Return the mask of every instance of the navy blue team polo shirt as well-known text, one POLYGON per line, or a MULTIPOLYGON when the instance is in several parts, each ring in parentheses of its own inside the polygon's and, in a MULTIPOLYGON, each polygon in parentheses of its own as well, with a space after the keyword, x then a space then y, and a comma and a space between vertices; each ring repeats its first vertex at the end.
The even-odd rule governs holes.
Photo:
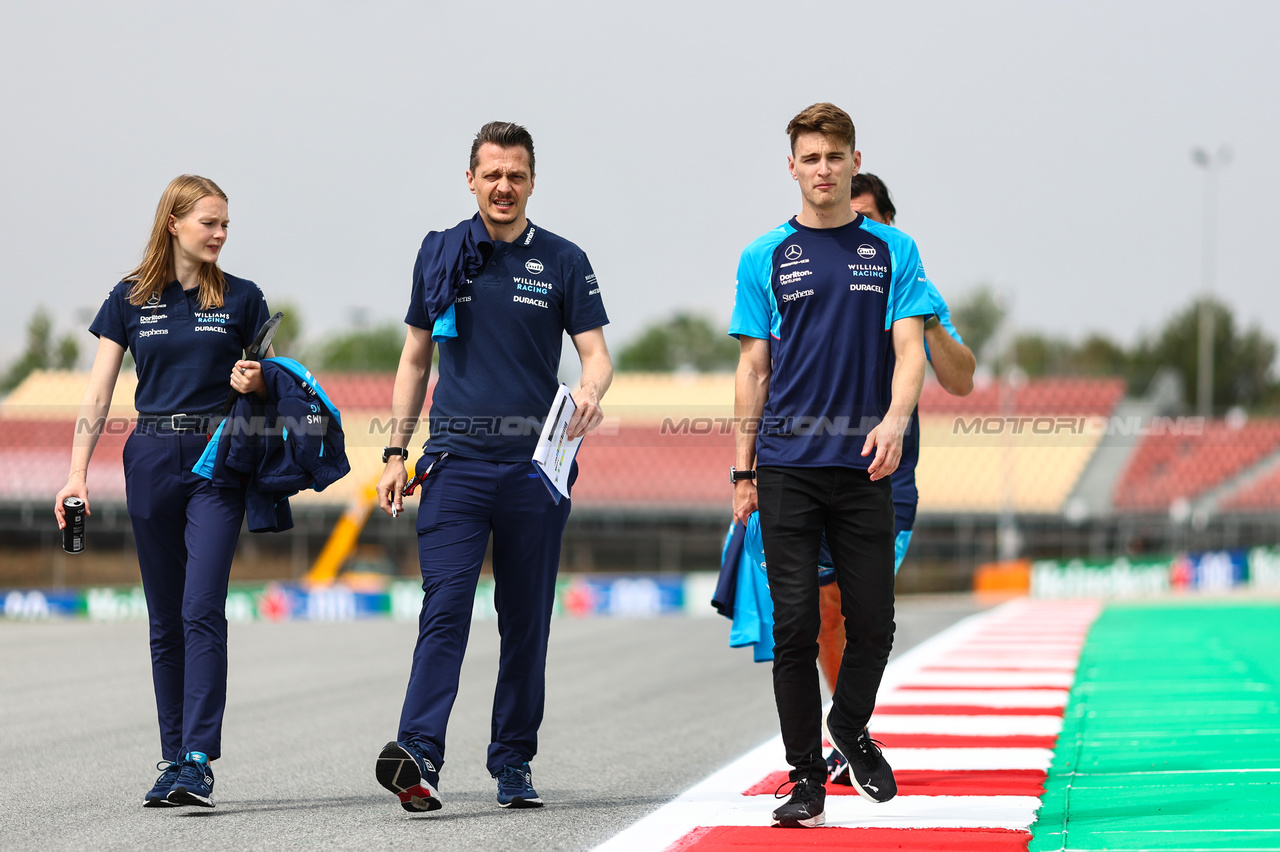
MULTIPOLYGON (((494 461, 529 461, 540 435, 542 425, 559 385, 557 378, 564 332, 574 335, 607 325, 608 321, 596 277, 584 252, 577 245, 531 223, 513 242, 494 241, 494 251, 478 278, 465 280, 454 301, 456 336, 439 342, 439 378, 432 398, 426 451, 494 461)), ((423 285, 416 280, 405 324, 429 331, 434 325, 427 315, 423 285)))
POLYGON ((891 405, 894 357, 890 327, 898 319, 933 314, 918 250, 910 236, 860 215, 852 223, 836 228, 814 230, 794 219, 752 242, 742 253, 738 270, 735 301, 729 334, 770 340, 772 370, 757 443, 757 465, 804 467, 839 466, 866 469, 875 455, 860 456, 868 432, 877 425, 891 405))
POLYGON ((270 314, 263 293, 253 282, 224 273, 226 288, 223 307, 202 311, 199 306, 198 287, 186 292, 176 280, 142 306, 130 304, 127 298, 134 282, 122 281, 113 288, 88 330, 98 337, 105 337, 128 349, 134 358, 138 379, 134 408, 145 414, 196 414, 220 412, 228 394, 230 373, 270 314))

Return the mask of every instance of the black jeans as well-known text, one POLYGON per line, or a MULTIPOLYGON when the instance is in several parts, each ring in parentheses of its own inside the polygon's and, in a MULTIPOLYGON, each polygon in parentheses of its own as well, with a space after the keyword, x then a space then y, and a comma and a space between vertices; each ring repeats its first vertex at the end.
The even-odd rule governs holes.
POLYGON ((840 591, 847 638, 828 722, 836 738, 851 742, 870 719, 894 634, 894 512, 889 478, 872 482, 865 470, 837 467, 818 468, 762 467, 758 470, 759 510, 769 586, 774 605, 774 647, 773 680, 782 736, 793 781, 804 777, 824 781, 827 771, 821 743, 821 694, 816 663, 819 631, 818 556, 822 534, 825 530, 840 591))

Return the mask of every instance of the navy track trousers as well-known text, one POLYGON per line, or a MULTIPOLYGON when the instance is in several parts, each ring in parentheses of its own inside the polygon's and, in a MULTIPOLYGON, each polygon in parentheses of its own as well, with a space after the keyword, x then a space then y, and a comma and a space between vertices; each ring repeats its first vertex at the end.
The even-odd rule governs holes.
MULTIPOLYGON (((487 764, 490 773, 533 759, 545 703, 545 663, 563 532, 571 508, 568 498, 556 504, 529 462, 495 462, 450 456, 437 464, 421 490, 418 520, 419 552, 424 594, 419 633, 397 739, 417 742, 439 768, 443 763, 448 719, 457 694, 461 667, 470 629, 478 578, 492 531, 495 598, 501 644, 487 764)), ((417 469, 423 471, 433 455, 419 461, 417 469)), ((577 476, 576 462, 569 483, 577 476)))
POLYGON ((244 515, 244 489, 220 489, 190 471, 208 442, 204 433, 160 431, 152 425, 137 427, 126 443, 123 454, 128 509, 132 523, 149 617, 152 666, 163 760, 176 761, 187 751, 202 751, 211 759, 219 758, 227 678, 227 624, 225 612, 229 573, 244 515))

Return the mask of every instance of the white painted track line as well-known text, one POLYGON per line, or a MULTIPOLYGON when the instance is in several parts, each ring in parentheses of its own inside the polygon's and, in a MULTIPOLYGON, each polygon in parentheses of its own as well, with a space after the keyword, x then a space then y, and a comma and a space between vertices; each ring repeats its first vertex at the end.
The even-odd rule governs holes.
POLYGON ((884 754, 894 770, 931 770, 950 771, 973 770, 1047 770, 1052 761, 1053 750, 1040 748, 894 748, 885 750, 884 754))
POLYGON ((883 715, 873 719, 872 735, 883 733, 906 734, 926 734, 964 736, 1055 736, 1061 732, 1062 718, 1053 716, 965 716, 943 715, 883 715))
POLYGON ((1056 708, 1065 707, 1070 691, 1053 689, 1037 690, 964 690, 960 689, 926 690, 897 689, 886 693, 882 691, 877 700, 881 705, 967 705, 996 708, 1056 708))
POLYGON ((1018 672, 970 670, 962 672, 950 672, 920 671, 905 687, 922 686, 987 688, 1040 687, 1052 687, 1066 690, 1070 688, 1074 681, 1074 674, 1065 672, 1018 672))

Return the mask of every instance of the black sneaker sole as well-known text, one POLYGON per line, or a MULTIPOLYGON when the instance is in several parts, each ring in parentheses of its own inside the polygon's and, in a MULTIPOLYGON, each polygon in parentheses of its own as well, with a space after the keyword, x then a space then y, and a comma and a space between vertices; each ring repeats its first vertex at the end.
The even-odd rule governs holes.
POLYGON ((211 796, 207 798, 188 791, 185 787, 177 786, 168 795, 167 801, 173 805, 182 806, 194 806, 210 808, 216 807, 211 796))
POLYGON ((163 797, 156 797, 154 798, 149 798, 144 800, 143 807, 158 808, 177 807, 178 803, 169 801, 163 797))
POLYGON ((789 828, 815 828, 825 824, 825 811, 807 819, 796 819, 792 818, 776 819, 772 819, 771 823, 772 827, 789 828))
POLYGON ((499 807, 517 809, 542 808, 544 803, 540 798, 535 798, 527 799, 517 796, 511 802, 505 803, 498 801, 499 807))
POLYGON ((427 812, 440 809, 442 805, 438 791, 423 779, 417 764, 412 755, 395 741, 386 744, 378 757, 375 769, 375 777, 382 786, 397 795, 403 808, 411 812, 427 812))

